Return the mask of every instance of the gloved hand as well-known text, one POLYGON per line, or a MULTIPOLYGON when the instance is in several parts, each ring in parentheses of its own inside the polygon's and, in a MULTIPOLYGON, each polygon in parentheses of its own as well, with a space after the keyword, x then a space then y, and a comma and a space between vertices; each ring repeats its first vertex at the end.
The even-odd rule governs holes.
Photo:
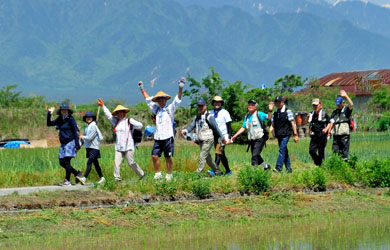
POLYGON ((178 85, 179 83, 179 88, 181 88, 181 89, 185 86, 186 80, 184 77, 182 77, 179 82, 178 85))
POLYGON ((139 90, 143 90, 144 89, 143 82, 141 81, 138 82, 138 87, 141 89, 139 90))
POLYGON ((104 104, 103 100, 99 98, 97 101, 97 104, 102 107, 104 106, 104 104))

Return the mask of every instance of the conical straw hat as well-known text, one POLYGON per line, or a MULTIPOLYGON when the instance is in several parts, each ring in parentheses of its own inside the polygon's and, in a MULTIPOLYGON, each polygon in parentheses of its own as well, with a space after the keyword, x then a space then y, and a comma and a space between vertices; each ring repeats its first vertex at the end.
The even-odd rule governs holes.
POLYGON ((152 101, 155 102, 157 101, 157 98, 161 97, 165 97, 168 101, 171 97, 170 96, 162 91, 160 91, 153 97, 152 101))
POLYGON ((118 105, 114 110, 112 113, 112 115, 117 115, 115 114, 119 111, 125 111, 127 114, 130 110, 129 109, 121 105, 118 105))

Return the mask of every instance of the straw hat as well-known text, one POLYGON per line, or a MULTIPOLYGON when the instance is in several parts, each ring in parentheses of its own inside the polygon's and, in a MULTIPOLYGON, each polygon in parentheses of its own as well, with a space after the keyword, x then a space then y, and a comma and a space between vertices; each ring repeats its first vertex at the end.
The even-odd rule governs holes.
POLYGON ((118 111, 125 111, 123 112, 128 113, 130 110, 127 108, 121 105, 117 105, 117 106, 112 113, 112 115, 116 115, 118 111))
POLYGON ((224 105, 224 101, 222 97, 218 96, 215 96, 212 101, 211 104, 214 105, 214 102, 221 102, 222 103, 221 107, 222 106, 224 105))
POLYGON ((165 97, 167 101, 168 100, 171 98, 168 94, 167 94, 162 91, 159 91, 152 99, 153 102, 156 102, 157 100, 157 98, 161 97, 165 97))

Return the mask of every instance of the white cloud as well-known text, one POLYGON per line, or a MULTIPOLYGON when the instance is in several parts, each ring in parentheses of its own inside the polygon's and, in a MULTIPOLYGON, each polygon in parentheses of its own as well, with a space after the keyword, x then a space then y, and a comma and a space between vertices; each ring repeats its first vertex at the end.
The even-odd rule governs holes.
POLYGON ((158 77, 153 78, 150 82, 151 84, 152 89, 154 86, 156 80, 157 82, 158 77))
POLYGON ((258 5, 258 9, 260 12, 263 8, 263 6, 260 2, 258 5))
POLYGON ((388 8, 390 9, 390 3, 388 4, 381 5, 383 6, 381 7, 388 8))

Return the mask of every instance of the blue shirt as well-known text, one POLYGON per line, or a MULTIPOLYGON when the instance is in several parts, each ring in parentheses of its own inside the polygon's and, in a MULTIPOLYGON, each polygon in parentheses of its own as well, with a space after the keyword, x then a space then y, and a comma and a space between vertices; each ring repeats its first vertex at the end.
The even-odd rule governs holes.
MULTIPOLYGON (((259 111, 258 112, 260 120, 261 121, 266 121, 267 119, 267 114, 263 112, 259 111)), ((249 113, 248 117, 249 121, 248 119, 249 123, 251 123, 253 115, 250 115, 249 113)), ((244 128, 246 128, 246 118, 245 116, 242 126, 244 128)))

